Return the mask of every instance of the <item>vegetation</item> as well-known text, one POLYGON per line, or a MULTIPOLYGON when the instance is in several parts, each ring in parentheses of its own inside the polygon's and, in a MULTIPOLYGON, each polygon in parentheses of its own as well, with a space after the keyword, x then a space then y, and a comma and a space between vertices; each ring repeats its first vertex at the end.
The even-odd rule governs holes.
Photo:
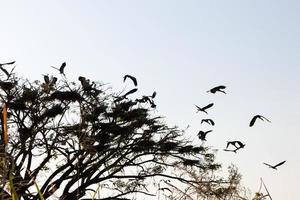
POLYGON ((45 75, 43 81, 32 81, 20 78, 12 72, 1 74, 0 89, 1 104, 8 107, 7 120, 9 143, 5 143, 4 138, 6 131, 2 129, 1 151, 0 190, 1 198, 8 199, 66 199, 87 199, 90 193, 90 199, 122 199, 134 199, 137 195, 148 196, 155 196, 158 192, 162 191, 161 184, 165 182, 165 189, 174 193, 165 197, 171 199, 179 199, 177 195, 186 195, 184 199, 230 199, 244 199, 238 194, 240 177, 235 168, 231 168, 229 178, 225 179, 215 176, 215 172, 222 166, 215 162, 214 153, 204 146, 196 146, 184 138, 184 131, 166 125, 160 116, 155 116, 153 112, 155 108, 154 100, 155 94, 142 96, 136 99, 130 98, 137 88, 131 90, 127 92, 115 93, 98 82, 93 82, 83 76, 79 76, 78 81, 72 82, 63 75, 59 78, 52 76, 45 75), (186 192, 177 192, 176 184, 181 185, 186 188, 186 192))

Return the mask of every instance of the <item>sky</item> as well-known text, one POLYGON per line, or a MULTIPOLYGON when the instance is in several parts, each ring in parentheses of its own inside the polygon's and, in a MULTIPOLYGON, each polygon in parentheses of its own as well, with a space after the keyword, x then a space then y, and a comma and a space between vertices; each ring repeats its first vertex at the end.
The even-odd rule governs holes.
POLYGON ((202 118, 211 117, 216 123, 213 132, 208 135, 206 145, 218 150, 217 159, 225 167, 233 163, 238 167, 243 177, 243 184, 253 192, 258 191, 261 176, 274 199, 298 200, 298 187, 300 176, 299 136, 300 124, 300 39, 300 2, 289 0, 216 0, 212 1, 192 0, 123 0, 81 1, 77 0, 11 1, 0 0, 0 63, 16 60, 16 72, 32 80, 38 79, 42 80, 42 74, 53 74, 57 72, 49 66, 60 66, 62 62, 68 63, 65 72, 68 78, 76 80, 79 75, 107 83, 116 91, 131 87, 130 84, 123 84, 122 77, 126 74, 134 75, 139 81, 139 94, 151 94, 156 91, 157 114, 165 117, 165 121, 170 125, 178 125, 181 129, 190 126, 186 136, 196 141, 198 130, 207 130, 212 127, 199 124, 202 118), (229 140, 242 140, 247 146, 236 154, 221 151, 229 140), (253 127, 249 128, 249 121, 257 113, 269 118, 273 123, 259 122, 253 127), (205 93, 207 90, 218 85, 226 85, 226 95, 205 93), (197 113, 194 104, 203 106, 215 102, 208 115, 197 113), (274 164, 284 160, 288 161, 276 171, 268 168, 263 162, 274 164))

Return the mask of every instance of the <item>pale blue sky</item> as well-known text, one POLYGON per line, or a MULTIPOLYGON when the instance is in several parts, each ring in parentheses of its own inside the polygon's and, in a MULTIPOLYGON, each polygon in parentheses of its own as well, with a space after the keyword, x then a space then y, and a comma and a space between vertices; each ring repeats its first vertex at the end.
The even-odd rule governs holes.
POLYGON ((67 62, 66 75, 75 80, 79 74, 111 84, 115 90, 123 89, 122 77, 125 73, 138 77, 140 94, 151 94, 153 90, 157 91, 157 114, 163 115, 170 125, 177 124, 182 128, 190 123, 189 136, 195 140, 198 130, 211 128, 199 125, 203 115, 195 113, 194 104, 204 105, 215 101, 215 107, 210 110, 210 116, 217 122, 213 132, 208 137, 207 145, 217 149, 223 149, 227 140, 240 139, 246 143, 246 148, 236 155, 220 151, 217 158, 225 167, 232 162, 238 166, 243 175, 243 183, 254 192, 258 189, 260 176, 264 179, 274 199, 299 200, 297 192, 300 176, 299 138, 300 122, 300 53, 300 1, 245 0, 207 1, 144 0, 68 1, 0 1, 0 62, 17 60, 17 72, 32 79, 42 79, 41 73, 56 73, 50 66, 67 62), (262 114, 269 118, 273 123, 259 123, 253 128, 248 127, 249 121, 254 114, 262 114), (228 85, 228 95, 209 95, 205 91, 218 84, 228 85), (262 162, 276 163, 283 160, 288 162, 277 171, 269 170, 262 162))

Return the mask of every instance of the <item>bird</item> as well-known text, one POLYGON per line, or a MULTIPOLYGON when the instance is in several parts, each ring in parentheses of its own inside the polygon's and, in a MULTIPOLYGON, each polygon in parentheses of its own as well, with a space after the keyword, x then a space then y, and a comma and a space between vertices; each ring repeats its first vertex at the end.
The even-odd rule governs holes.
POLYGON ((230 146, 228 145, 232 145, 236 148, 244 148, 245 147, 245 143, 244 145, 241 141, 227 141, 226 149, 230 146))
POLYGON ((202 119, 201 122, 201 124, 204 123, 204 122, 209 124, 213 126, 215 125, 214 121, 211 119, 202 119))
POLYGON ((53 68, 59 70, 60 74, 64 75, 65 77, 64 70, 65 66, 66 68, 66 62, 64 62, 62 63, 60 68, 58 68, 51 66, 53 68))
POLYGON ((0 70, 1 70, 6 74, 8 78, 10 77, 10 73, 4 68, 2 66, 8 65, 12 65, 17 61, 12 61, 14 62, 0 63, 0 70))
POLYGON ((287 160, 283 161, 275 165, 271 165, 267 163, 262 163, 264 164, 268 166, 270 166, 268 167, 276 170, 278 169, 276 168, 282 165, 286 162, 286 161, 287 160))
POLYGON ((261 115, 255 115, 251 120, 249 126, 252 127, 255 123, 257 119, 259 119, 263 121, 265 120, 271 123, 272 122, 263 116, 261 115))
POLYGON ((215 94, 217 92, 221 92, 225 94, 227 93, 223 90, 227 87, 223 85, 219 85, 221 86, 217 86, 207 91, 208 92, 215 94))
POLYGON ((50 83, 50 80, 48 75, 43 75, 45 83, 48 84, 50 83))
POLYGON ((130 75, 125 75, 123 78, 123 82, 125 82, 127 78, 130 78, 133 82, 136 87, 137 85, 137 79, 134 77, 130 75))
POLYGON ((213 106, 215 104, 211 103, 206 106, 202 107, 202 108, 196 105, 195 105, 197 108, 198 109, 197 112, 201 111, 207 113, 205 114, 209 114, 206 112, 206 108, 207 109, 213 106))
POLYGON ((207 131, 199 131, 198 134, 199 139, 203 141, 206 141, 206 135, 211 132, 213 131, 211 130, 207 131))

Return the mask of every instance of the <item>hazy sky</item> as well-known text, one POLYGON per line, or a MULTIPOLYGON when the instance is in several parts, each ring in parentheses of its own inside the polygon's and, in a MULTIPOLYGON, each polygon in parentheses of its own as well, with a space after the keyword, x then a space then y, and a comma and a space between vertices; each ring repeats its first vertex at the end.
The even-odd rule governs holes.
POLYGON ((115 90, 130 88, 130 84, 122 84, 122 75, 129 74, 136 76, 139 82, 139 94, 149 94, 157 90, 157 114, 165 116, 170 125, 178 125, 182 128, 190 125, 186 135, 197 141, 197 131, 208 130, 209 126, 200 125, 200 121, 205 115, 197 113, 193 104, 204 105, 214 101, 215 106, 209 110, 209 116, 217 122, 213 132, 207 136, 207 145, 215 149, 224 149, 227 140, 242 140, 247 146, 235 155, 221 150, 217 153, 217 160, 224 163, 224 169, 232 162, 238 166, 243 176, 243 183, 254 192, 259 189, 259 180, 262 176, 274 200, 299 200, 300 160, 299 151, 300 127, 300 14, 300 1, 284 0, 216 0, 212 1, 188 0, 128 0, 84 1, 68 0, 35 1, 0 1, 0 62, 17 61, 17 72, 31 79, 42 79, 42 74, 48 73, 57 74, 51 65, 58 66, 63 62, 67 62, 66 73, 69 78, 76 79, 80 75, 112 85, 115 90), (258 122, 252 129, 247 125, 254 114, 261 114, 270 119, 272 123, 258 122), (228 86, 227 95, 212 95, 205 92, 209 89, 220 84, 228 86), (280 167, 278 171, 269 169, 261 162, 276 163, 287 159, 286 164, 280 167))

